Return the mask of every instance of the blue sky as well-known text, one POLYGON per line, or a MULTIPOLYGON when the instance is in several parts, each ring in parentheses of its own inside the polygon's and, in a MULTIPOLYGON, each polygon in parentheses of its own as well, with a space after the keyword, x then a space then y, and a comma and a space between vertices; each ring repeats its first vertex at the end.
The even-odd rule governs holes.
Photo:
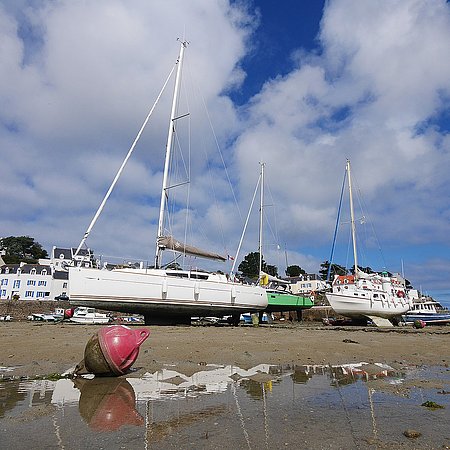
MULTIPOLYGON (((450 5, 445 0, 380 0, 369 2, 354 0, 259 2, 234 2, 207 0, 134 1, 114 0, 81 1, 7 0, 0 3, 0 105, 1 197, 0 236, 27 234, 36 238, 44 247, 77 245, 177 57, 179 36, 184 34, 190 42, 185 61, 201 89, 210 117, 199 125, 198 142, 205 139, 209 119, 214 125, 215 137, 226 162, 241 216, 226 185, 227 177, 218 171, 220 159, 196 149, 191 158, 198 184, 192 183, 190 228, 202 234, 191 242, 225 254, 234 254, 259 171, 259 161, 266 161, 268 217, 265 259, 283 272, 286 248, 289 262, 316 273, 321 262, 329 258, 346 157, 351 159, 356 186, 364 200, 366 223, 360 228, 361 264, 398 272, 403 264, 408 280, 425 290, 450 288, 449 224, 450 160, 450 5), (218 183, 214 190, 209 183, 212 178, 218 183), (377 238, 369 237, 373 225, 377 238), (380 260, 377 239, 384 255, 380 260), (209 166, 214 174, 206 175, 209 166)), ((87 244, 103 255, 150 260, 153 255, 167 118, 171 95, 164 97, 87 244)), ((241 254, 257 250, 257 220, 254 216, 241 254)), ((348 224, 343 224, 335 262, 346 264, 348 224)), ((184 222, 179 207, 172 226, 179 236, 184 222)), ((198 108, 191 105, 193 118, 198 108)))
POLYGON ((252 3, 257 11, 260 23, 253 43, 254 48, 243 60, 242 65, 247 74, 241 88, 229 94, 237 104, 247 101, 252 96, 258 93, 266 81, 272 78, 289 73, 293 69, 292 53, 301 48, 309 52, 320 51, 320 46, 317 37, 324 6, 324 0, 319 0, 311 2, 287 0, 281 3, 270 1, 260 1, 252 3))

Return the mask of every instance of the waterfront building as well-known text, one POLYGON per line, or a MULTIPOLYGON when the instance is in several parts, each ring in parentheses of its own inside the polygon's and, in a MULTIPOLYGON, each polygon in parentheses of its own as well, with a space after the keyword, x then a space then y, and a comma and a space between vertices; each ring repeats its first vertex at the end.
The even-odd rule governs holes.
POLYGON ((290 281, 290 288, 292 293, 298 295, 310 295, 311 293, 315 293, 323 291, 328 287, 325 281, 320 279, 318 275, 314 274, 307 274, 305 275, 301 275, 297 277, 290 277, 286 279, 290 281))
MULTIPOLYGON (((54 246, 49 259, 39 259, 38 264, 33 264, 22 262, 18 264, 5 264, 3 260, 0 263, 0 300, 16 299, 23 300, 49 300, 68 299, 68 267, 72 262, 75 249, 60 248, 54 246)), ((79 258, 85 257, 85 251, 80 251, 79 258)))

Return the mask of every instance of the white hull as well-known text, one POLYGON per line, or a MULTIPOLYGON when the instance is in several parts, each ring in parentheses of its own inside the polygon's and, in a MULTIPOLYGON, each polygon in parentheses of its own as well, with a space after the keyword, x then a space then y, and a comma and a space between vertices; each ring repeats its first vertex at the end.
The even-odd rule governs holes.
POLYGON ((82 324, 106 324, 110 322, 110 318, 96 317, 85 317, 81 318, 73 317, 69 319, 72 322, 82 324))
POLYGON ((446 314, 440 314, 438 313, 432 314, 409 313, 404 315, 403 316, 404 323, 413 324, 415 320, 421 320, 428 324, 439 324, 444 325, 450 323, 450 313, 446 314))
POLYGON ((97 313, 94 308, 84 307, 79 307, 75 309, 72 317, 70 319, 71 322, 83 324, 105 324, 110 322, 111 318, 106 314, 101 313, 97 313))
POLYGON ((444 309, 439 303, 433 300, 426 300, 422 301, 414 302, 411 310, 407 314, 403 315, 403 321, 408 324, 412 323, 416 320, 421 320, 428 324, 437 324, 444 325, 450 322, 450 312, 448 309, 444 309))
POLYGON ((338 314, 350 317, 380 317, 388 319, 399 316, 407 312, 410 308, 410 303, 406 298, 399 299, 392 297, 382 300, 378 298, 374 299, 371 291, 364 291, 364 297, 355 296, 355 291, 351 290, 351 295, 346 295, 342 293, 327 293, 326 297, 334 311, 338 314))
POLYGON ((69 297, 72 304, 108 310, 142 314, 149 317, 202 316, 239 314, 243 312, 264 310, 267 306, 267 296, 265 290, 258 286, 245 285, 228 281, 224 275, 182 271, 173 271, 158 269, 126 269, 104 270, 80 267, 72 267, 69 271, 69 297))

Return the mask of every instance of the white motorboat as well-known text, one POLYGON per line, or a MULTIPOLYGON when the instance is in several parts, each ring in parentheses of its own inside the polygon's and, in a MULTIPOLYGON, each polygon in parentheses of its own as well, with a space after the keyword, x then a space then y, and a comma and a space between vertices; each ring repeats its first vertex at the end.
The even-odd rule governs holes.
MULTIPOLYGON (((165 233, 167 204, 170 192, 169 177, 169 166, 177 121, 177 111, 183 59, 187 43, 182 41, 179 56, 171 74, 176 67, 176 79, 166 147, 166 155, 161 196, 155 260, 154 268, 113 268, 112 270, 89 267, 90 263, 79 261, 69 268, 69 295, 71 304, 143 315, 147 324, 190 323, 192 316, 215 316, 232 315, 235 323, 239 322, 240 314, 246 312, 257 312, 265 309, 267 305, 267 296, 265 290, 259 286, 242 284, 221 273, 211 273, 195 270, 175 270, 164 268, 162 261, 163 250, 171 250, 180 254, 225 261, 224 257, 186 244, 165 233)), ((79 257, 80 249, 84 244, 136 143, 153 110, 153 107, 114 180, 100 207, 87 230, 75 254, 74 262, 79 257)))
POLYGON ((417 320, 421 320, 428 325, 436 324, 439 325, 444 325, 450 323, 450 310, 446 309, 438 302, 429 297, 425 297, 420 300, 413 302, 412 308, 402 316, 403 321, 408 324, 413 324, 417 320))
POLYGON ((72 322, 83 324, 105 324, 111 322, 111 317, 107 314, 95 312, 97 311, 93 308, 87 307, 77 307, 74 311, 72 316, 69 320, 72 322))
POLYGON ((353 205, 352 188, 350 169, 350 161, 347 159, 346 174, 348 182, 350 205, 351 226, 353 246, 353 250, 355 273, 351 275, 336 275, 332 283, 332 291, 325 294, 335 313, 357 319, 362 318, 368 318, 378 325, 390 325, 386 320, 399 321, 402 315, 411 308, 412 304, 405 286, 404 280, 399 277, 390 276, 386 273, 372 273, 368 274, 361 271, 358 266, 356 235, 353 205))
POLYGON ((53 322, 62 319, 58 319, 53 313, 31 313, 27 318, 28 320, 33 321, 38 321, 53 322))

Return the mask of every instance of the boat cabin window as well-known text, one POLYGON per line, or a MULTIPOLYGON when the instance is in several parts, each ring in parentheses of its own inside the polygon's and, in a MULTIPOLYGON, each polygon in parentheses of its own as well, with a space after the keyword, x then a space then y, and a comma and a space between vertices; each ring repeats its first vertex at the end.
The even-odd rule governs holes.
POLYGON ((206 280, 210 277, 209 276, 208 274, 190 273, 182 271, 177 271, 169 272, 167 271, 166 273, 168 276, 182 278, 188 278, 195 279, 206 280))
POLYGON ((378 298, 378 294, 373 294, 374 299, 375 298, 378 298))
POLYGON ((183 278, 188 278, 188 273, 179 271, 181 272, 167 272, 165 273, 169 276, 183 278))
POLYGON ((209 277, 210 276, 205 274, 191 273, 190 278, 196 279, 207 280, 209 277))

